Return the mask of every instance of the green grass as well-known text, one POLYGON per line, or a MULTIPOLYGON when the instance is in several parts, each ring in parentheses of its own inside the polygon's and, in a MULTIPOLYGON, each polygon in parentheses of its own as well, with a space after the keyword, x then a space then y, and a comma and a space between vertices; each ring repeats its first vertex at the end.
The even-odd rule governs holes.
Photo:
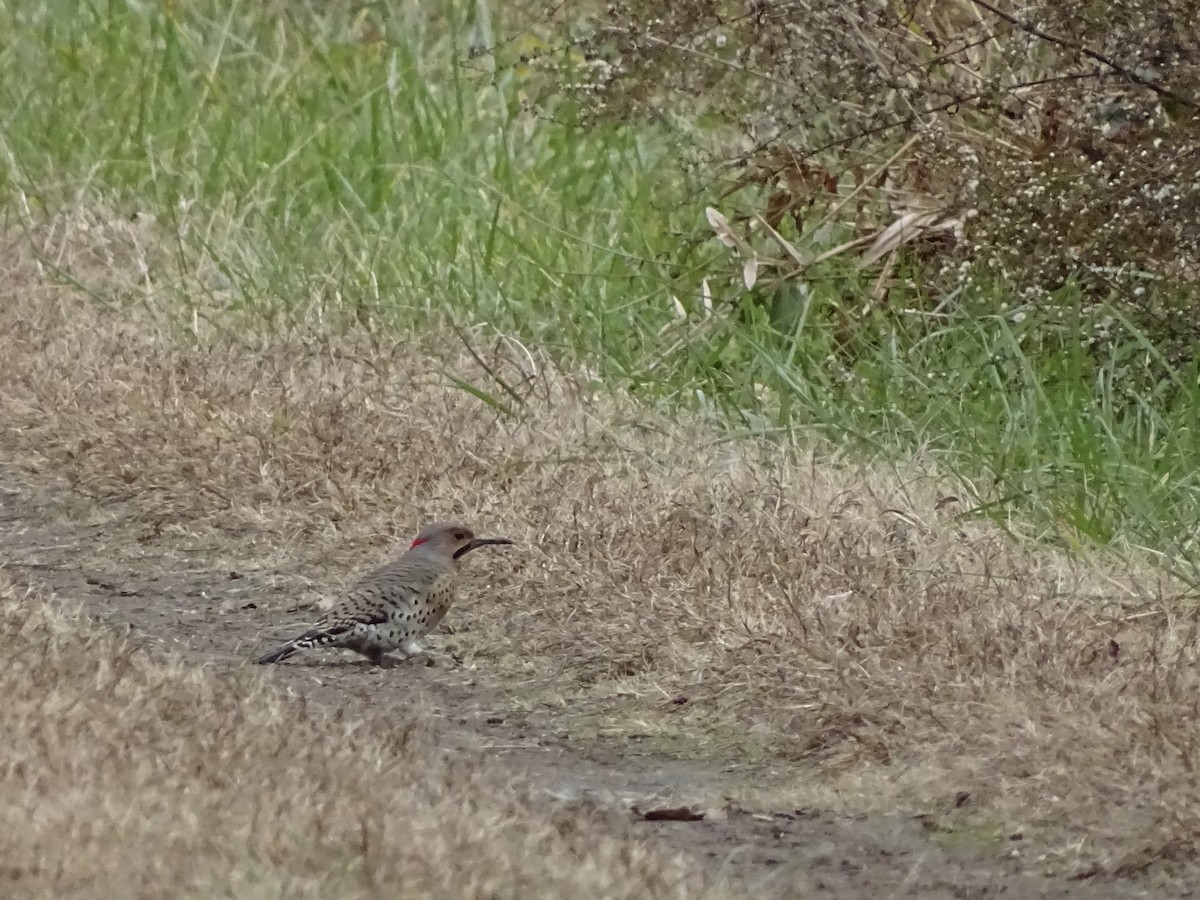
MULTIPOLYGON (((809 420, 834 442, 886 457, 897 447, 920 448, 978 487, 975 509, 1005 520, 1012 512, 1040 534, 1072 545, 1129 541, 1167 553, 1191 572, 1194 550, 1187 525, 1200 515, 1200 445, 1196 441, 1200 410, 1196 375, 1172 369, 1129 322, 1113 324, 1115 338, 1106 353, 1099 355, 1084 347, 1091 323, 1025 310, 991 313, 979 308, 938 328, 924 322, 908 327, 889 316, 839 353, 784 367, 769 346, 760 347, 760 365, 786 391, 804 400, 791 409, 792 421, 809 420)), ((999 297, 982 298, 979 307, 999 308, 999 297)))
MULTIPOLYGON (((939 319, 870 315, 847 346, 829 310, 859 308, 871 280, 833 259, 775 321, 738 294, 738 270, 726 249, 705 237, 704 208, 723 192, 708 176, 686 175, 675 154, 678 138, 664 125, 584 127, 565 101, 539 116, 521 108, 530 83, 505 61, 516 52, 502 42, 496 69, 469 60, 467 3, 375 3, 356 18, 336 4, 201 2, 185 4, 15 1, 0 8, 0 72, 0 210, 9 231, 78 204, 154 215, 174 241, 166 260, 150 274, 156 301, 185 307, 201 299, 252 312, 321 311, 332 321, 368 310, 402 331, 447 321, 463 326, 490 325, 590 367, 602 381, 657 402, 705 406, 735 428, 787 438, 818 433, 838 447, 884 460, 922 451, 979 488, 964 504, 1003 518, 1013 513, 1057 540, 1146 543, 1186 562, 1193 557, 1188 525, 1200 511, 1197 378, 1169 371, 1134 327, 1117 321, 1104 365, 1079 346, 1086 324, 1002 309, 1003 284, 963 297, 968 313, 939 319), (679 320, 671 297, 694 310, 706 276, 715 299, 713 316, 679 320)), ((494 385, 461 385, 499 406, 494 385)), ((496 22, 498 32, 527 24, 496 22)))
POLYGON ((206 255, 222 268, 239 306, 287 307, 334 295, 346 305, 366 304, 409 326, 433 314, 512 327, 555 344, 585 348, 619 364, 645 351, 639 339, 670 313, 654 258, 671 250, 673 232, 689 213, 674 207, 678 181, 661 135, 614 131, 582 135, 561 109, 562 122, 542 122, 521 112, 517 83, 509 71, 497 79, 465 62, 467 53, 454 39, 465 23, 452 21, 431 36, 403 3, 376 19, 387 39, 367 43, 348 16, 315 12, 309 4, 190 4, 171 16, 159 5, 99 4, 77 14, 34 3, 10 4, 0 26, 23 37, 5 50, 2 66, 10 74, 1 101, 11 164, 4 171, 5 192, 24 191, 35 207, 54 208, 73 201, 81 190, 116 202, 123 212, 148 212, 187 231, 178 250, 186 264, 206 255))

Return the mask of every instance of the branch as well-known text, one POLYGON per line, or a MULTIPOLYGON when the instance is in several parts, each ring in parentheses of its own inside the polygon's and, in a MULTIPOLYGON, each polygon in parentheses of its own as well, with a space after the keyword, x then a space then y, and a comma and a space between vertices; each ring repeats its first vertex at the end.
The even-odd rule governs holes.
POLYGON ((1149 89, 1161 98, 1169 99, 1190 108, 1200 110, 1200 104, 1195 100, 1184 97, 1156 82, 1139 75, 1135 72, 1107 56, 1075 42, 1046 32, 998 8, 986 0, 971 0, 976 6, 981 7, 1030 35, 1079 53, 1108 67, 1130 81, 1149 89))

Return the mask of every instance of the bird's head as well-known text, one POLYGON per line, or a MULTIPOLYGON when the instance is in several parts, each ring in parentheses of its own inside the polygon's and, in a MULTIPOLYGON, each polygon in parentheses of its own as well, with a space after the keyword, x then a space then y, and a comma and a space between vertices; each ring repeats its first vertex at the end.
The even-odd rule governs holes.
POLYGON ((512 544, 512 540, 501 537, 477 537, 469 527, 458 523, 439 522, 427 525, 418 533, 411 545, 410 550, 421 550, 457 560, 478 547, 489 545, 512 544))

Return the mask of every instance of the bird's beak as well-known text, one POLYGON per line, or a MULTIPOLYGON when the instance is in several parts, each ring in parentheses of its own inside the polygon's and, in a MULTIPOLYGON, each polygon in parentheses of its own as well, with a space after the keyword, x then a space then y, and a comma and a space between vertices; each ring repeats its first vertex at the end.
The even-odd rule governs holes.
POLYGON ((459 549, 454 555, 454 559, 460 559, 468 553, 483 546, 490 545, 509 545, 515 543, 511 540, 503 537, 484 537, 480 538, 475 538, 466 545, 459 549))

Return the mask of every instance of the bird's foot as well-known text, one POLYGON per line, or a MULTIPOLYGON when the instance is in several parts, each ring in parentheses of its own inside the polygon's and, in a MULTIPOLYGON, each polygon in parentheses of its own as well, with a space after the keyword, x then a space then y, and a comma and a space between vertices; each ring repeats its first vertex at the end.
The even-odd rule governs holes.
POLYGON ((418 666, 429 667, 438 667, 442 668, 454 665, 457 661, 452 654, 448 656, 442 653, 434 653, 428 650, 423 649, 418 653, 409 655, 405 658, 405 662, 418 666))

